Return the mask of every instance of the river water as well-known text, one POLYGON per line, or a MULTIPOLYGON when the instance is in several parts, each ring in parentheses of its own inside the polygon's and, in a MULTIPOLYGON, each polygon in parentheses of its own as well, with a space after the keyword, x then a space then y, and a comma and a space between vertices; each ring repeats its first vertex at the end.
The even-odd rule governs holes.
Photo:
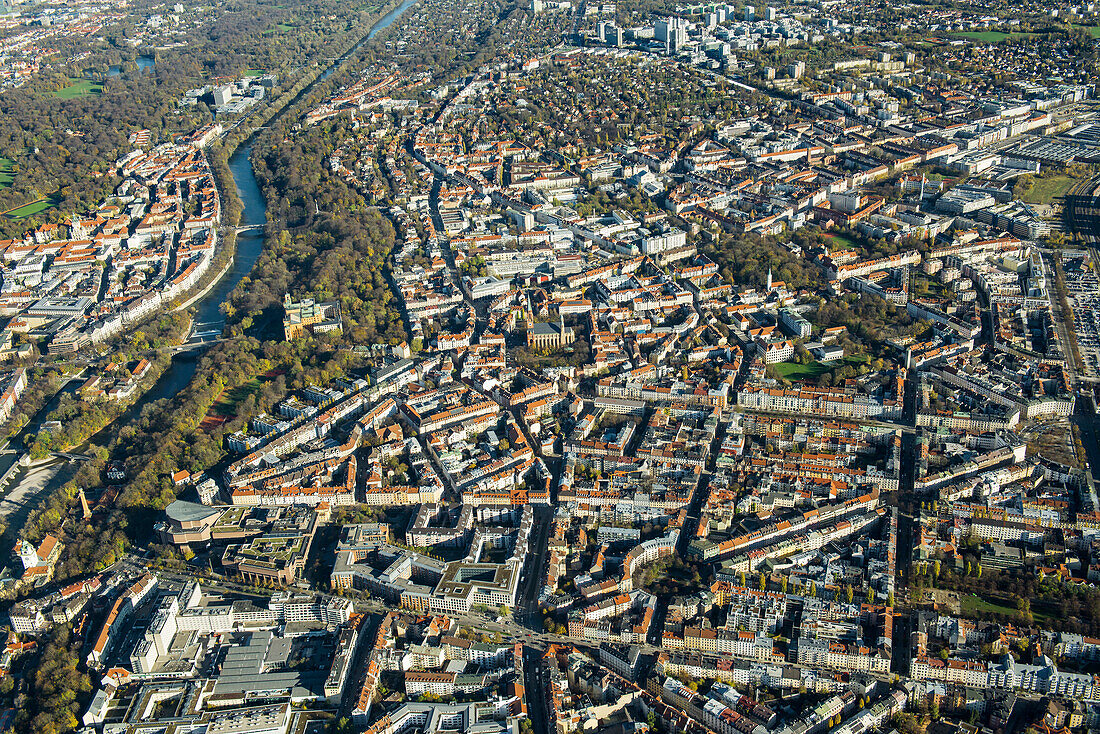
POLYGON ((340 65, 345 60, 359 49, 362 45, 371 40, 381 31, 388 27, 408 8, 415 4, 418 0, 404 0, 399 6, 392 10, 375 23, 368 35, 357 43, 334 64, 332 65, 321 74, 318 81, 322 81, 328 78, 340 65))

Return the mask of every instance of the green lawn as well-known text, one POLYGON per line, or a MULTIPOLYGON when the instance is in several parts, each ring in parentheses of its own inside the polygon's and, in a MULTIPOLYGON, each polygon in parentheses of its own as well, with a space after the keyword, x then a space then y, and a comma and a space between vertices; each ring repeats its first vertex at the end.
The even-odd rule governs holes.
POLYGON ((804 365, 793 362, 780 362, 773 365, 779 375, 787 380, 794 381, 814 380, 831 369, 831 365, 827 365, 820 362, 815 361, 804 365))
POLYGON ((244 73, 244 77, 259 77, 264 75, 268 73, 263 70, 257 69, 247 69, 244 73))
POLYGON ((48 197, 43 199, 23 205, 6 213, 6 216, 11 219, 24 219, 39 213, 56 205, 56 200, 52 197, 48 197))
MULTIPOLYGON (((1018 610, 1013 607, 1003 605, 997 602, 984 599, 972 594, 960 596, 961 610, 963 615, 978 618, 985 614, 994 613, 1012 616, 1019 614, 1018 610)), ((1031 606, 1032 617, 1038 623, 1049 623, 1052 619, 1052 615, 1047 611, 1036 608, 1042 606, 1038 600, 1033 600, 1031 606)))
POLYGON ((1010 38, 1024 38, 1039 35, 1033 33, 992 31, 968 31, 952 33, 955 36, 959 36, 987 43, 998 43, 1010 38))
POLYGON ((826 373, 845 365, 849 365, 857 367, 870 361, 870 357, 863 354, 846 355, 842 360, 822 363, 816 360, 804 365, 793 362, 781 362, 773 365, 780 376, 792 382, 814 380, 826 373))
POLYGON ((856 241, 844 234, 837 234, 829 233, 824 235, 829 242, 830 245, 834 245, 845 248, 845 249, 858 248, 858 245, 856 241))
POLYGON ((952 35, 960 36, 989 43, 996 43, 1004 40, 1010 36, 1010 34, 996 31, 985 31, 981 32, 975 31, 970 31, 966 32, 959 32, 952 35))
POLYGON ((1016 609, 994 603, 983 599, 975 595, 965 595, 960 598, 962 613, 966 615, 976 616, 985 613, 995 613, 1007 615, 1014 615, 1018 612, 1016 609))
POLYGON ((280 33, 287 33, 295 29, 295 26, 280 23, 276 25, 276 27, 280 33))
POLYGON ((1100 38, 1100 26, 1080 26, 1079 24, 1076 28, 1087 30, 1092 38, 1095 39, 1100 38))
POLYGON ((963 614, 968 614, 973 615, 986 613, 1001 614, 1015 614, 1017 611, 1009 607, 993 603, 973 594, 967 594, 959 599, 963 608, 963 614))
POLYGON ((70 99, 95 94, 101 94, 103 91, 103 84, 89 79, 82 79, 70 78, 70 85, 54 92, 53 96, 62 99, 70 99))
POLYGON ((257 377, 231 390, 222 393, 213 406, 213 412, 220 416, 231 417, 236 415, 238 404, 242 402, 250 395, 259 395, 262 391, 265 381, 261 378, 257 377))
POLYGON ((9 159, 0 157, 0 188, 4 188, 10 186, 14 180, 14 163, 9 159))
POLYGON ((1064 195, 1074 185, 1078 183, 1078 179, 1064 175, 1055 175, 1050 177, 1034 178, 1032 187, 1021 197, 1024 202, 1050 205, 1055 199, 1064 195))

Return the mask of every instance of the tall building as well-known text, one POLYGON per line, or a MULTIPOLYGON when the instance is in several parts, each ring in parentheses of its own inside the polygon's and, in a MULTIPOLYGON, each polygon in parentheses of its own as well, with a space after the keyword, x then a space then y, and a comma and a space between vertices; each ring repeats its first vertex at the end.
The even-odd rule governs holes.
POLYGON ((622 45, 622 30, 617 27, 613 22, 600 22, 598 30, 600 41, 606 44, 617 47, 622 45))
POLYGON ((744 18, 745 22, 755 22, 755 8, 751 5, 747 5, 744 10, 744 18))
POLYGON ((654 34, 656 40, 665 44, 666 53, 673 53, 683 48, 687 41, 687 20, 680 18, 671 17, 657 21, 655 25, 654 34))
POLYGON ((215 87, 212 92, 215 106, 220 107, 225 105, 232 101, 234 88, 232 85, 225 85, 223 86, 215 87))
POLYGON ((535 348, 548 348, 552 349, 567 346, 575 341, 575 335, 573 329, 564 326, 564 322, 559 316, 559 323, 555 324, 542 322, 534 323, 528 328, 527 341, 528 346, 535 348))

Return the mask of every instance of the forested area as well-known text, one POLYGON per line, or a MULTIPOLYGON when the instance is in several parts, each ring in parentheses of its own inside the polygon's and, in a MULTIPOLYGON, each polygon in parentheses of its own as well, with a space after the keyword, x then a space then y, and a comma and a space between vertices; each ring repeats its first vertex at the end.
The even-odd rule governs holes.
POLYGON ((908 336, 916 336, 928 330, 930 323, 911 317, 906 311, 878 296, 870 294, 849 294, 820 305, 810 320, 821 329, 839 326, 845 326, 849 335, 870 346, 882 350, 887 340, 908 336))
MULTIPOLYGON (((82 698, 90 694, 92 688, 89 676, 78 669, 81 640, 74 637, 68 625, 56 625, 40 642, 42 647, 37 668, 27 680, 27 689, 15 695, 16 724, 21 730, 44 734, 54 734, 78 728, 82 698)), ((2 689, 11 686, 11 676, 5 676, 6 683, 0 683, 0 694, 11 693, 2 689)))
POLYGON ((170 312, 151 319, 131 333, 116 341, 107 359, 114 364, 126 364, 144 358, 149 360, 151 366, 140 387, 129 400, 112 400, 107 398, 89 399, 75 393, 63 393, 59 397, 57 406, 45 417, 45 421, 58 421, 61 425, 60 431, 41 431, 25 440, 31 459, 37 460, 46 457, 50 451, 64 451, 81 445, 117 418, 151 386, 171 363, 171 353, 164 348, 180 343, 190 327, 190 317, 184 312, 170 312))
POLYGON ((268 217, 279 237, 270 238, 251 278, 248 289, 238 291, 231 303, 232 313, 242 315, 241 329, 247 329, 249 321, 280 302, 284 294, 340 302, 347 337, 355 344, 396 343, 406 338, 396 296, 386 277, 385 262, 396 241, 392 225, 379 211, 367 207, 362 194, 328 171, 325 161, 345 132, 339 122, 335 127, 317 126, 279 143, 259 146, 254 150, 254 168, 270 203, 268 217))
POLYGON ((11 417, 6 424, 5 435, 9 437, 16 435, 26 424, 30 418, 36 414, 58 390, 61 384, 63 372, 60 367, 52 366, 47 367, 36 366, 29 369, 27 375, 27 387, 21 396, 11 417))

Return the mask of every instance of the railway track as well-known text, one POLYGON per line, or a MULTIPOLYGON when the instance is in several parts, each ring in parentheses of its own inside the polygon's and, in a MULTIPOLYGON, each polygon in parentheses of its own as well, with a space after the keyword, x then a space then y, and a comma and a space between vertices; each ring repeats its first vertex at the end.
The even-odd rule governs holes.
POLYGON ((1073 186, 1063 197, 1066 224, 1070 232, 1090 247, 1100 244, 1100 176, 1095 176, 1073 186))

